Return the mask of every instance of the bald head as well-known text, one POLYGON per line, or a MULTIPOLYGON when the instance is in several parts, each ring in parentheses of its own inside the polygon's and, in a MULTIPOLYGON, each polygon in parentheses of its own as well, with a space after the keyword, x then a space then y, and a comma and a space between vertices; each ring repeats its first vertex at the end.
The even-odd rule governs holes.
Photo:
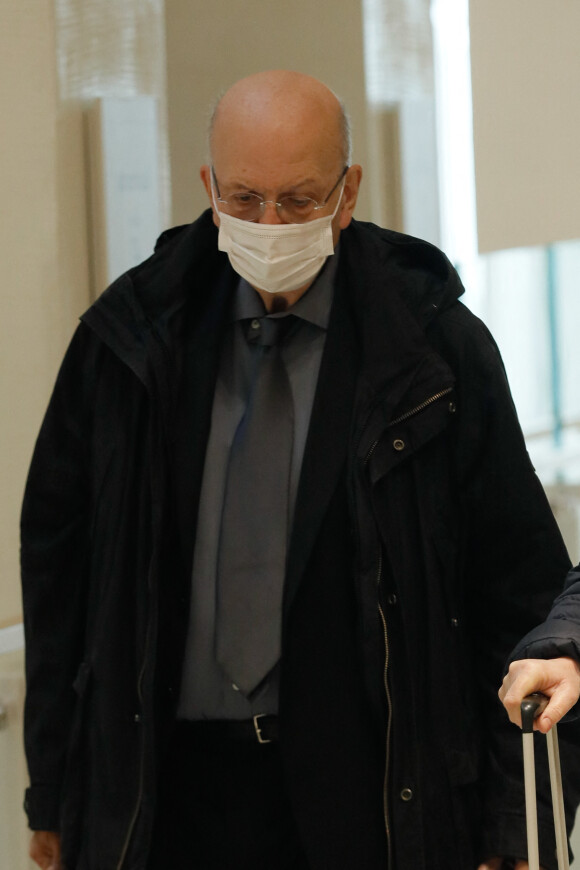
POLYGON ((293 139, 302 137, 313 129, 323 131, 327 135, 331 149, 343 166, 351 162, 351 137, 350 124, 346 110, 340 99, 323 83, 311 76, 296 72, 281 70, 272 70, 251 75, 235 83, 218 101, 211 115, 209 129, 209 141, 210 153, 213 159, 215 145, 224 127, 227 133, 233 128, 246 127, 254 129, 259 136, 266 132, 269 136, 276 133, 279 138, 289 134, 293 139))

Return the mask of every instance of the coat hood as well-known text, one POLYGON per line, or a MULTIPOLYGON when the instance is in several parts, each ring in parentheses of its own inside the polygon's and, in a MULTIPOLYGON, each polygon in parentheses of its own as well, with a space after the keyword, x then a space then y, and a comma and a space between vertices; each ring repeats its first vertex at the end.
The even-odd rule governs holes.
MULTIPOLYGON (((158 238, 153 255, 121 276, 103 292, 82 318, 113 344, 116 338, 121 345, 137 340, 142 330, 155 323, 160 329, 187 300, 201 312, 208 298, 207 287, 210 282, 215 284, 216 276, 236 281, 226 254, 218 250, 216 228, 209 208, 194 223, 169 229, 158 238)), ((341 253, 359 279, 357 283, 363 290, 363 304, 373 305, 384 292, 395 292, 423 327, 438 313, 448 307, 465 292, 456 272, 442 252, 430 243, 368 223, 353 220, 348 229, 341 233, 341 253), (388 275, 388 284, 377 280, 377 275, 388 275), (371 261, 373 265, 371 276, 368 265, 371 261)))

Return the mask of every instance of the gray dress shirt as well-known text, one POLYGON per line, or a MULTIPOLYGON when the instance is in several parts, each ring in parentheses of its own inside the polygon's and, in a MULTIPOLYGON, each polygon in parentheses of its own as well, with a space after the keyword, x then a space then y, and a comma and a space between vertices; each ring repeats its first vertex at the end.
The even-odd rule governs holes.
MULTIPOLYGON (((245 338, 242 320, 265 316, 265 308, 258 294, 245 280, 240 279, 233 303, 232 318, 224 340, 213 404, 210 435, 208 440, 201 491, 198 524, 194 554, 190 616, 178 713, 178 718, 194 720, 211 719, 250 719, 253 715, 278 712, 278 667, 274 668, 249 699, 242 695, 226 677, 215 658, 216 582, 219 536, 229 451, 238 424, 245 411, 251 370, 251 351, 245 338)), ((294 404, 294 436, 290 486, 290 516, 293 515, 301 467, 332 302, 339 249, 328 258, 323 269, 309 290, 288 311, 300 320, 282 347, 282 357, 288 373, 294 404)), ((268 315, 283 318, 285 313, 268 315)))

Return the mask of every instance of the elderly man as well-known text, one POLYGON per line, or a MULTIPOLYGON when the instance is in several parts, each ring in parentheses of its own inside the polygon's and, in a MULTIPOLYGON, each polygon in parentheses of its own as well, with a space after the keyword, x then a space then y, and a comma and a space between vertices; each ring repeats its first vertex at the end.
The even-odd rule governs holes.
MULTIPOLYGON (((211 208, 193 224, 164 234, 153 257, 117 280, 85 314, 65 358, 36 448, 24 501, 22 558, 28 677, 26 740, 31 782, 26 801, 33 837, 32 854, 40 865, 81 870, 300 870, 409 870, 527 866, 518 731, 509 724, 496 695, 505 658, 519 637, 544 617, 571 564, 526 453, 497 349, 484 327, 457 301, 463 289, 447 259, 430 244, 352 220, 362 171, 350 162, 348 124, 339 100, 310 76, 275 70, 244 78, 223 95, 212 120, 209 163, 200 170, 211 208)), ((553 868, 553 834, 542 810, 543 862, 553 868)), ((580 779, 566 790, 572 815, 580 779)))

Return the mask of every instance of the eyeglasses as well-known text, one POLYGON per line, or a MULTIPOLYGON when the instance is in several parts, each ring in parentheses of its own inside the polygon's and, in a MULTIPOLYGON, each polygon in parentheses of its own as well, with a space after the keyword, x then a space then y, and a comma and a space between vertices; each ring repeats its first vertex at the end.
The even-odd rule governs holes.
POLYGON ((313 213, 325 207, 329 200, 348 171, 348 164, 342 171, 338 179, 322 203, 318 202, 310 197, 296 195, 283 197, 278 201, 263 200, 258 194, 244 191, 232 194, 222 199, 213 165, 211 171, 217 195, 217 201, 227 207, 227 212, 233 216, 246 221, 258 221, 263 214, 267 204, 274 204, 279 218, 287 223, 301 223, 307 221, 313 213))

